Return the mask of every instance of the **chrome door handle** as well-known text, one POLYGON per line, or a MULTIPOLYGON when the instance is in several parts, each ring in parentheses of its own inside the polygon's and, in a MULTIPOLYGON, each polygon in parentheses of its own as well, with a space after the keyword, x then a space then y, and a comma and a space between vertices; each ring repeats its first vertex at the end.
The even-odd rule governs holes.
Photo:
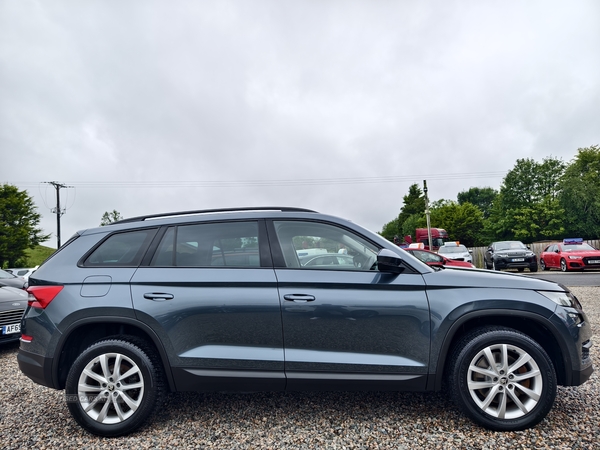
POLYGON ((142 296, 146 299, 156 301, 161 301, 170 300, 174 298, 174 295, 166 293, 154 292, 150 293, 146 293, 142 296))
POLYGON ((288 301, 303 302, 310 302, 315 300, 315 297, 311 295, 299 294, 286 294, 285 296, 284 294, 284 299, 288 301))

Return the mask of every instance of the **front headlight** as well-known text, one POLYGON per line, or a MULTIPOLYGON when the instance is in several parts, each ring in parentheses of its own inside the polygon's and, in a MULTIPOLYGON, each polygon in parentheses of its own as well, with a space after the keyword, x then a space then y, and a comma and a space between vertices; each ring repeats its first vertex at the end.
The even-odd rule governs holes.
POLYGON ((582 259, 582 256, 578 256, 574 255, 573 256, 569 255, 568 258, 574 260, 578 260, 582 259))
POLYGON ((535 255, 535 253, 533 252, 529 252, 525 254, 527 255, 525 256, 530 257, 535 255))
POLYGON ((580 310, 582 309, 581 305, 575 296, 571 292, 541 291, 536 291, 540 294, 551 300, 557 304, 561 306, 579 309, 580 310))

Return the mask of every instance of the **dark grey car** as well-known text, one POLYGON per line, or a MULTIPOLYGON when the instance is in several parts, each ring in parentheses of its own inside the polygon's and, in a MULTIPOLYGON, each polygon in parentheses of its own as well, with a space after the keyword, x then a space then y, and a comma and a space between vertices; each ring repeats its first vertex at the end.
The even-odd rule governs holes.
POLYGON ((125 435, 141 425, 168 391, 377 390, 448 391, 460 409, 478 423, 493 430, 517 430, 534 426, 546 416, 554 401, 558 384, 572 387, 586 382, 593 370, 590 358, 591 328, 579 302, 568 290, 558 284, 511 274, 472 270, 431 268, 378 235, 346 220, 297 208, 248 208, 146 216, 79 232, 29 278, 30 301, 22 323, 22 336, 18 359, 21 370, 35 382, 56 389, 65 389, 69 408, 76 421, 92 433, 107 436, 125 435), (300 255, 329 253, 337 255, 340 248, 345 249, 353 264, 302 265, 300 255))
POLYGON ((494 242, 488 247, 484 256, 486 268, 495 270, 510 269, 516 269, 521 272, 526 268, 531 272, 538 272, 538 264, 537 257, 533 251, 520 241, 501 241, 499 242, 494 242))
POLYGON ((8 286, 4 286, 0 285, 0 344, 18 340, 20 336, 20 331, 21 319, 27 305, 28 295, 24 290, 8 286))

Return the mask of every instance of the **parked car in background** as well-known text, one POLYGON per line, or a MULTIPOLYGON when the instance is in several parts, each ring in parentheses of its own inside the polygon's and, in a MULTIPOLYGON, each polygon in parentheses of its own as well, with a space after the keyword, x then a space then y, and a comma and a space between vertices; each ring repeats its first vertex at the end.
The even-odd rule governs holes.
POLYGON ((145 422, 167 391, 298 391, 315 390, 440 391, 446 388, 457 406, 476 423, 493 430, 520 430, 534 426, 546 417, 554 402, 558 385, 577 386, 588 380, 594 370, 590 356, 592 328, 577 298, 564 286, 544 280, 482 270, 436 270, 382 237, 347 220, 300 208, 262 207, 166 213, 133 218, 78 232, 29 277, 28 306, 21 322, 21 341, 17 358, 20 370, 36 383, 66 392, 67 407, 76 422, 94 435, 115 436, 132 432, 145 422), (301 257, 343 258, 348 264, 300 264, 301 257), (248 258, 234 258, 233 253, 248 254, 248 258))
POLYGON ((571 270, 600 269, 600 250, 596 249, 588 244, 584 242, 582 238, 572 238, 570 239, 564 239, 562 243, 551 244, 544 249, 540 256, 540 265, 543 270, 549 270, 553 268, 559 269, 564 272, 571 270))
POLYGON ((449 259, 460 261, 464 261, 472 263, 472 258, 471 251, 468 250, 466 246, 461 244, 457 242, 445 242, 443 246, 439 247, 438 254, 442 255, 449 259))
POLYGON ((31 274, 32 273, 37 269, 35 268, 10 268, 4 270, 18 277, 22 278, 27 281, 27 280, 31 274))
POLYGON ((15 287, 16 288, 23 289, 26 283, 24 279, 16 276, 6 271, 0 269, 0 286, 4 285, 5 286, 15 287))
POLYGON ((448 267, 458 267, 475 268, 475 266, 470 262, 463 261, 459 260, 455 260, 447 258, 442 255, 426 250, 414 248, 405 248, 404 250, 410 253, 418 259, 427 264, 434 267, 439 267, 443 266, 448 267))
POLYGON ((0 343, 4 343, 18 340, 21 335, 20 322, 27 305, 28 296, 27 292, 22 289, 0 285, 0 343))
POLYGON ((334 266, 348 266, 355 267, 354 259, 351 255, 332 253, 326 253, 320 255, 304 257, 299 259, 300 264, 307 267, 330 268, 337 268, 334 266))
POLYGON ((524 244, 520 241, 501 241, 499 242, 493 242, 487 249, 484 256, 485 264, 486 268, 495 270, 510 269, 516 268, 521 273, 526 267, 532 272, 537 272, 538 268, 537 255, 524 244))

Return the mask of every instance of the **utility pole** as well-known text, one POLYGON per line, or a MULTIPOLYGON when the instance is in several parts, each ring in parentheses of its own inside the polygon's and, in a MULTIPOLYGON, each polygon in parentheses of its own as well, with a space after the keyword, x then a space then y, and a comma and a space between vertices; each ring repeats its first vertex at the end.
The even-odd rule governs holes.
POLYGON ((424 187, 423 192, 424 190, 425 204, 425 210, 427 225, 428 236, 429 250, 433 252, 432 236, 431 232, 430 217, 428 194, 427 183, 425 179, 423 182, 424 187))
POLYGON ((46 183, 53 185, 56 190, 56 208, 51 210, 54 213, 56 213, 57 219, 57 250, 61 245, 61 238, 60 217, 67 211, 61 209, 60 202, 60 188, 72 188, 72 186, 67 186, 57 182, 53 181, 46 183))

